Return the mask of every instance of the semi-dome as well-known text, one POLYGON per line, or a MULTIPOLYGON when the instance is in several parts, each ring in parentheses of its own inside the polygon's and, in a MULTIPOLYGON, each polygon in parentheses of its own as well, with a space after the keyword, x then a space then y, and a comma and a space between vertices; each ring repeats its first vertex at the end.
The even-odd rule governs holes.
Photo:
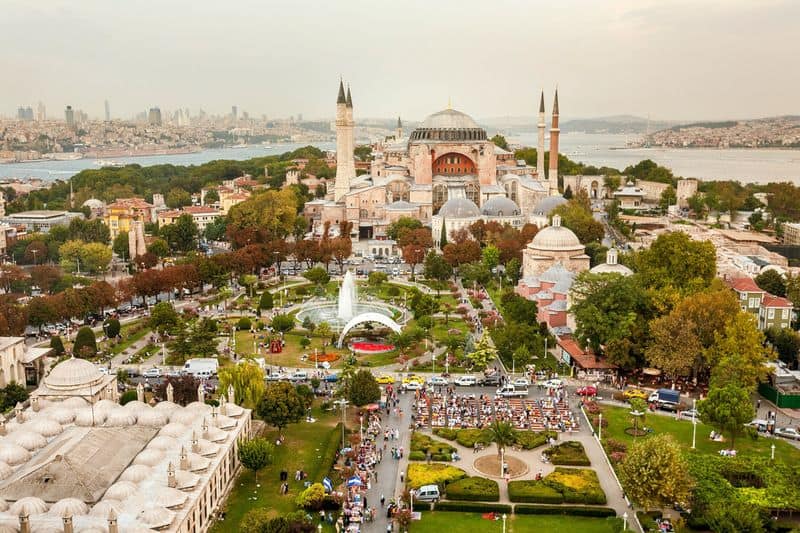
POLYGON ((509 198, 502 196, 493 196, 482 206, 481 211, 484 216, 516 216, 520 215, 520 208, 514 201, 509 198))
POLYGON ((560 196, 549 196, 544 198, 534 206, 533 211, 534 214, 549 215, 552 211, 552 210, 561 205, 567 203, 566 199, 560 196))
POLYGON ((559 215, 553 217, 552 225, 545 228, 538 232, 528 247, 536 250, 551 251, 584 251, 584 247, 580 242, 577 236, 568 228, 561 226, 561 220, 559 215))
POLYGON ((452 109, 446 109, 428 116, 417 129, 413 131, 410 137, 410 141, 420 140, 431 141, 483 141, 487 138, 485 130, 478 125, 468 114, 452 109))
POLYGON ((48 376, 44 378, 45 385, 50 389, 68 391, 100 384, 104 376, 93 363, 85 360, 73 357, 58 364, 52 369, 48 376))
POLYGON ((616 248, 612 248, 607 251, 606 258, 606 262, 595 266, 589 271, 596 274, 609 273, 615 273, 624 276, 629 276, 633 274, 632 270, 626 266, 618 263, 618 252, 616 248))
POLYGON ((69 497, 60 500, 53 505, 48 512, 51 514, 61 517, 68 517, 79 516, 88 514, 89 509, 86 503, 76 498, 69 497))
POLYGON ((448 200, 443 204, 438 213, 438 216, 448 219, 452 219, 475 218, 480 217, 480 210, 474 202, 466 198, 460 197, 455 197, 448 200))
POLYGON ((30 496, 24 497, 18 500, 13 504, 11 506, 9 510, 9 514, 16 516, 23 514, 30 516, 33 515, 41 514, 47 511, 47 504, 41 499, 37 497, 30 496))

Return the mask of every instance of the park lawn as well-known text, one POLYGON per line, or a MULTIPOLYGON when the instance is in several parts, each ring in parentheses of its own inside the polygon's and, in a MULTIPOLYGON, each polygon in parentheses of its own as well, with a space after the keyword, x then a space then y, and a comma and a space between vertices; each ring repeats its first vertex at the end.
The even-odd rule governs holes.
MULTIPOLYGON (((273 510, 281 516, 296 510, 295 499, 303 487, 303 482, 294 481, 294 473, 298 470, 312 471, 322 452, 321 448, 328 439, 338 420, 336 411, 323 412, 316 406, 312 411, 312 416, 318 420, 314 423, 302 422, 288 426, 284 432, 286 440, 283 445, 276 447, 273 464, 259 471, 257 488, 252 472, 242 468, 225 505, 226 517, 223 522, 218 522, 209 530, 214 533, 239 532, 238 524, 246 512, 255 507, 266 507, 273 510), (288 495, 280 495, 280 483, 279 475, 281 470, 286 470, 289 474, 288 481, 290 488, 288 495)), ((275 443, 278 433, 275 428, 269 427, 263 436, 275 443)), ((313 482, 322 481, 314 478, 313 482)))
POLYGON ((446 326, 443 318, 436 318, 434 327, 432 328, 431 333, 434 340, 439 343, 443 343, 448 335, 448 330, 453 329, 457 329, 463 334, 467 333, 469 330, 468 326, 464 320, 457 315, 451 315, 446 326))
MULTIPOLYGON (((314 349, 317 348, 319 353, 322 353, 322 338, 314 336, 310 337, 311 343, 305 350, 300 344, 300 340, 306 335, 296 330, 285 334, 284 338, 286 345, 281 353, 276 354, 270 353, 267 346, 266 352, 262 349, 257 357, 263 357, 267 364, 278 366, 293 367, 314 367, 314 349), (309 358, 305 361, 301 360, 301 355, 308 354, 309 358)), ((236 339, 237 353, 241 355, 253 356, 253 334, 248 330, 236 331, 236 339)), ((341 366, 343 359, 349 352, 348 350, 334 348, 328 338, 325 352, 337 352, 341 357, 330 364, 333 367, 341 366)), ((265 331, 256 331, 257 342, 268 342, 269 336, 265 331)))
POLYGON ((112 346, 108 349, 108 352, 115 355, 121 353, 132 345, 151 333, 150 328, 146 327, 132 334, 129 334, 132 326, 139 324, 139 320, 122 326, 120 330, 120 336, 123 340, 119 344, 112 346))
MULTIPOLYGON (((571 533, 613 533, 621 529, 621 522, 618 529, 613 526, 622 520, 614 519, 546 515, 508 515, 506 532, 512 533, 567 531, 571 533)), ((472 533, 499 533, 502 529, 502 520, 494 521, 482 518, 481 513, 441 512, 422 512, 422 520, 413 522, 410 530, 416 533, 439 533, 443 531, 468 531, 472 533)))
MULTIPOLYGON (((796 464, 800 459, 800 451, 788 442, 778 438, 773 439, 760 436, 755 440, 745 435, 739 435, 735 441, 735 448, 738 454, 766 458, 770 457, 771 451, 770 446, 774 443, 776 447, 775 452, 775 458, 788 464, 796 464)), ((691 449, 692 435, 692 424, 690 420, 676 420, 674 416, 666 416, 648 413, 645 420, 640 422, 640 427, 645 426, 654 430, 654 434, 667 433, 672 434, 675 438, 687 451, 691 449)), ((632 425, 628 408, 602 405, 603 420, 608 420, 608 427, 603 428, 602 437, 604 441, 608 438, 612 438, 631 444, 635 438, 623 431, 632 425)), ((711 454, 717 454, 719 450, 731 448, 729 440, 722 442, 710 441, 709 436, 713 428, 698 422, 696 437, 696 453, 711 454)))

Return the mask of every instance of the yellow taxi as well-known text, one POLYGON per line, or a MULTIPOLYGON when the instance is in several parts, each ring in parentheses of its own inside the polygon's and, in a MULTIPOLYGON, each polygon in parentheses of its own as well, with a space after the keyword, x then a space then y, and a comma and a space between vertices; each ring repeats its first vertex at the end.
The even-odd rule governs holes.
POLYGON ((392 376, 388 374, 382 374, 376 378, 377 383, 380 384, 392 384, 395 382, 395 378, 392 376))
POLYGON ((422 377, 415 375, 410 375, 402 380, 402 384, 417 383, 421 385, 425 384, 425 379, 422 377))
POLYGON ((627 390, 623 392, 623 396, 628 400, 635 398, 641 399, 646 401, 648 397, 648 393, 639 389, 632 388, 627 390))

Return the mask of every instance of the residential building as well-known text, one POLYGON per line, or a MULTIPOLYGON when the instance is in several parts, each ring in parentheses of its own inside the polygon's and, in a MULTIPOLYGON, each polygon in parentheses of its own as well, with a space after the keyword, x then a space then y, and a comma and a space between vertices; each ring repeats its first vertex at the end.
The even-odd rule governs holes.
POLYGON ((794 223, 784 223, 781 227, 783 231, 783 244, 790 245, 800 245, 800 223, 792 222, 794 223))
POLYGON ((132 222, 137 221, 144 223, 153 223, 153 205, 148 203, 144 199, 135 197, 134 198, 118 199, 114 202, 106 206, 106 210, 104 220, 110 231, 110 235, 112 240, 121 233, 125 233, 129 232, 132 222))
POLYGON ((192 218, 197 226, 200 233, 204 232, 205 228, 216 220, 221 215, 221 211, 213 207, 201 206, 187 206, 180 210, 172 210, 162 211, 158 213, 158 221, 159 227, 175 223, 180 216, 184 214, 189 214, 192 218))
POLYGON ((753 279, 748 277, 729 279, 726 284, 737 294, 741 309, 754 315, 759 316, 763 299, 767 293, 757 285, 753 279))
POLYGON ((232 207, 250 198, 250 194, 247 190, 242 192, 220 193, 220 211, 222 215, 227 215, 232 207))
POLYGON ((70 221, 75 218, 83 218, 83 214, 74 212, 49 210, 32 210, 11 214, 0 218, 0 222, 19 227, 24 227, 26 231, 30 232, 47 233, 53 226, 65 226, 69 225, 70 221))
POLYGON ((51 348, 36 348, 27 346, 24 337, 0 337, 0 387, 6 387, 10 382, 15 382, 23 386, 33 386, 37 385, 44 372, 44 356, 51 352, 51 348))
POLYGON ((786 328, 791 326, 793 306, 792 302, 785 298, 771 295, 767 293, 762 301, 758 317, 758 321, 759 329, 764 330, 772 328, 786 328))

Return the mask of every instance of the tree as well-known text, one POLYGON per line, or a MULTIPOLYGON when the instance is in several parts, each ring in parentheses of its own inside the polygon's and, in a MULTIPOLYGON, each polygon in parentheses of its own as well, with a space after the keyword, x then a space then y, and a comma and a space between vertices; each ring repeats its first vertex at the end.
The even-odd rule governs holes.
POLYGON ((271 327, 276 331, 282 333, 287 333, 293 329, 295 325, 294 318, 286 314, 278 314, 273 317, 271 323, 271 327))
POLYGON ((384 283, 388 281, 388 277, 387 273, 379 271, 371 271, 368 276, 368 283, 370 286, 377 287, 384 283))
POLYGON ((441 227, 440 236, 439 249, 443 251, 446 247, 448 243, 446 225, 446 221, 443 217, 442 221, 442 225, 441 227))
POLYGON ((154 396, 163 401, 167 398, 166 390, 168 385, 171 385, 173 390, 173 402, 179 405, 185 406, 198 400, 197 392, 200 385, 200 380, 190 375, 185 375, 181 376, 169 376, 165 378, 163 382, 154 388, 154 396))
POLYGON ((488 429, 489 439, 497 445, 498 453, 498 458, 502 455, 507 446, 514 444, 517 437, 517 432, 511 423, 506 421, 496 420, 491 423, 488 429))
POLYGON ((222 216, 218 216, 211 222, 207 224, 203 232, 203 237, 209 241, 224 241, 227 229, 227 218, 222 216))
POLYGON ((57 335, 51 336, 50 344, 50 348, 52 349, 55 356, 59 357, 65 353, 65 349, 61 337, 57 335))
POLYGON ((325 285, 330 281, 330 277, 326 269, 321 267, 315 267, 310 269, 303 273, 303 277, 314 283, 318 285, 325 285))
POLYGON ((17 404, 27 402, 29 395, 25 387, 19 384, 15 381, 11 381, 8 385, 0 390, 0 408, 6 411, 16 406, 17 404))
POLYGON ((524 298, 509 290, 502 294, 500 305, 501 304, 504 318, 508 321, 517 322, 532 325, 537 325, 537 306, 536 301, 524 298))
POLYGON ((26 247, 24 253, 24 260, 35 265, 44 262, 48 254, 48 249, 46 244, 40 240, 36 239, 31 241, 26 247))
POLYGON ((782 297, 786 296, 786 290, 787 288, 785 279, 779 272, 773 269, 768 269, 763 271, 753 279, 759 288, 773 295, 782 297))
POLYGON ((687 199, 687 203, 690 209, 694 214, 694 218, 704 218, 706 211, 706 203, 705 198, 703 194, 698 192, 693 195, 687 199))
POLYGON ((481 258, 481 249, 478 242, 468 238, 468 239, 458 242, 449 243, 444 247, 443 252, 444 259, 449 265, 455 269, 464 264, 476 261, 481 258))
POLYGON ((631 398, 629 402, 631 410, 632 415, 634 426, 634 433, 637 434, 639 429, 638 426, 640 419, 643 423, 645 421, 647 414, 647 403, 643 399, 639 398, 631 398))
POLYGON ((151 243, 147 247, 147 252, 154 255, 158 258, 163 258, 168 256, 170 251, 169 244, 164 239, 160 238, 154 238, 151 243))
POLYGON ((300 493, 295 500, 297 506, 307 510, 318 510, 322 507, 325 496, 325 487, 320 483, 313 483, 300 493))
POLYGON ((573 198, 573 193, 572 189, 570 185, 567 185, 567 186, 564 192, 563 197, 568 200, 573 198))
POLYGON ((408 302, 409 306, 413 313, 416 320, 424 316, 432 315, 437 312, 439 307, 438 302, 432 295, 425 294, 418 290, 414 289, 411 293, 411 297, 408 302))
POLYGON ((149 327, 162 334, 175 331, 180 325, 180 318, 177 312, 171 303, 167 302, 158 302, 152 307, 148 321, 149 327))
POLYGON ((339 267, 339 272, 344 272, 344 263, 352 254, 352 240, 348 233, 330 240, 330 245, 333 258, 339 267))
POLYGON ((272 464, 274 456, 274 445, 266 439, 261 437, 255 437, 251 439, 242 441, 238 445, 237 455, 243 466, 254 473, 255 483, 258 483, 257 478, 258 471, 267 466, 272 464))
POLYGON ((702 421, 714 427, 722 433, 730 436, 730 449, 734 448, 736 436, 741 433, 744 428, 744 424, 752 420, 755 415, 754 407, 749 393, 746 389, 734 384, 729 384, 722 387, 712 387, 709 391, 707 398, 697 403, 697 408, 702 421))
POLYGON ((482 250, 482 261, 485 266, 491 271, 492 269, 496 268, 499 263, 500 259, 500 252, 496 246, 490 244, 482 250))
POLYGON ((632 255, 633 269, 642 276, 645 286, 656 288, 670 286, 681 289, 686 295, 708 287, 716 275, 716 247, 709 241, 694 241, 685 232, 662 233, 650 247, 632 255))
POLYGON ((596 266, 600 264, 604 264, 606 260, 606 256, 608 248, 603 245, 599 242, 590 242, 585 247, 585 252, 590 258, 590 267, 596 266))
POLYGON ((386 234, 389 239, 398 240, 402 231, 407 230, 414 230, 422 228, 423 226, 421 221, 415 218, 409 217, 400 217, 397 221, 390 224, 386 230, 386 234))
POLYGON ((509 279, 512 284, 515 285, 517 284, 521 276, 521 272, 522 268, 521 261, 516 257, 509 260, 506 266, 505 272, 509 279))
POLYGON ((305 262, 308 269, 311 269, 316 263, 320 261, 320 250, 318 241, 314 240, 296 240, 293 252, 297 261, 301 262, 305 262))
POLYGON ((274 302, 273 295, 266 289, 261 295, 259 301, 259 311, 269 310, 273 308, 274 302))
POLYGON ((160 236, 167 242, 171 250, 179 252, 188 252, 197 248, 198 228, 192 216, 188 213, 184 213, 178 217, 174 223, 163 226, 159 231, 160 236))
POLYGON ((328 344, 331 338, 333 331, 329 323, 325 321, 322 321, 316 326, 315 331, 316 335, 321 338, 323 351, 328 344))
POLYGON ((583 189, 579 189, 575 194, 576 195, 565 204, 557 206, 552 212, 552 215, 559 215, 562 221, 562 225, 572 230, 582 243, 588 243, 602 240, 605 234, 605 229, 603 225, 595 219, 591 210, 590 202, 586 193, 583 189))
POLYGON ((432 250, 427 255, 424 262, 424 271, 423 271, 425 278, 442 282, 444 282, 452 276, 452 268, 449 263, 445 261, 443 256, 432 250))
POLYGON ((664 212, 668 210, 669 206, 677 204, 677 195, 674 187, 670 185, 662 191, 659 201, 659 208, 664 212))
POLYGON ((269 424, 275 426, 281 434, 288 424, 299 422, 305 415, 306 407, 304 402, 293 385, 287 382, 272 382, 267 385, 263 396, 256 407, 256 411, 260 418, 269 424))
POLYGON ((10 263, 2 263, 0 266, 0 287, 7 293, 11 292, 14 285, 19 282, 26 279, 28 276, 22 268, 10 263))
POLYGON ((477 370, 484 370, 497 356, 497 350, 492 344, 490 338, 485 329, 476 345, 474 350, 466 354, 467 359, 470 361, 472 367, 477 370))
POLYGON ((798 363, 798 357, 800 353, 800 334, 787 328, 780 328, 774 327, 769 329, 765 333, 766 339, 771 343, 778 355, 779 359, 789 365, 793 369, 797 367, 798 363))
POLYGON ((93 274, 104 272, 107 270, 112 258, 112 251, 107 245, 97 242, 89 242, 82 246, 81 253, 81 266, 87 271, 93 274))
POLYGON ((103 325, 103 329, 108 338, 115 338, 119 336, 121 329, 121 325, 119 320, 115 318, 109 318, 104 321, 103 325))
POLYGON ((52 290, 62 277, 60 269, 58 267, 49 265, 37 265, 29 269, 31 281, 35 286, 38 286, 42 293, 47 294, 52 293, 52 290))
POLYGON ((95 334, 91 328, 87 326, 83 326, 78 330, 72 351, 75 357, 86 358, 94 358, 97 354, 97 347, 95 334))
POLYGON ((514 352, 512 358, 512 367, 523 368, 531 362, 531 353, 526 345, 522 344, 514 352))
POLYGON ((232 207, 228 214, 227 236, 229 241, 237 248, 256 243, 264 243, 277 239, 284 239, 294 232, 297 215, 298 197, 292 187, 280 190, 268 190, 256 192, 247 200, 232 207))
POLYGON ((648 438, 635 441, 630 447, 625 460, 618 466, 618 472, 628 495, 632 501, 647 509, 671 506, 676 502, 683 503, 687 502, 694 483, 688 471, 688 465, 682 453, 679 445, 670 434, 659 434, 648 438))
POLYGON ((710 383, 712 387, 723 387, 729 384, 734 384, 749 391, 754 391, 758 383, 766 378, 767 372, 767 351, 764 346, 764 335, 757 327, 755 318, 747 312, 741 311, 725 326, 724 332, 714 332, 714 344, 709 348, 707 356, 712 367, 710 383))
POLYGON ((505 137, 500 134, 495 134, 490 140, 494 145, 504 150, 508 151, 509 147, 508 143, 505 137))
POLYGON ((177 188, 173 188, 166 194, 165 201, 166 205, 172 209, 179 209, 182 207, 191 205, 192 202, 190 193, 185 190, 177 188))
POLYGON ((369 370, 363 369, 355 373, 351 383, 348 384, 348 399, 355 405, 359 407, 376 402, 380 399, 381 393, 379 386, 373 374, 369 370))

